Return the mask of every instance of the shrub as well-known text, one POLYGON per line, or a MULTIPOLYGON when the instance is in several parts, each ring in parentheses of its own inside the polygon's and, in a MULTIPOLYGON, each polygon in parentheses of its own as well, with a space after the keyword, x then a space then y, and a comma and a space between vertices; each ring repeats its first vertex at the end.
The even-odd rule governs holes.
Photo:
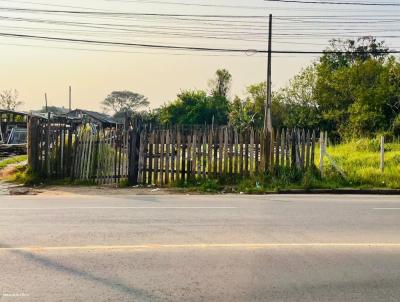
POLYGON ((392 124, 392 127, 393 135, 398 137, 399 135, 400 137, 400 115, 397 115, 397 116, 394 120, 392 124))

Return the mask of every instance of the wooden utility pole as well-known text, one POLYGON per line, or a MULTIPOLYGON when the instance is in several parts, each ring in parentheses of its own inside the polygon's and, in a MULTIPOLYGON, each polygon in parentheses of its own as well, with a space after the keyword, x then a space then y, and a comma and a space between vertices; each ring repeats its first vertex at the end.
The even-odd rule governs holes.
POLYGON ((264 124, 264 130, 265 134, 268 132, 272 133, 272 119, 271 115, 272 99, 272 14, 270 14, 269 17, 269 27, 268 50, 268 66, 267 70, 266 99, 265 107, 264 124))
POLYGON ((262 149, 261 163, 264 173, 268 171, 270 167, 270 157, 272 149, 271 148, 272 131, 271 108, 272 98, 271 81, 272 83, 271 76, 272 66, 271 62, 272 56, 272 13, 269 16, 269 27, 268 50, 268 63, 267 72, 266 93, 266 97, 264 117, 263 138, 261 150, 262 149))
POLYGON ((69 86, 69 111, 73 110, 72 109, 71 104, 72 106, 72 93, 71 86, 69 86))
POLYGON ((48 111, 48 104, 47 93, 45 93, 45 109, 47 113, 48 111))

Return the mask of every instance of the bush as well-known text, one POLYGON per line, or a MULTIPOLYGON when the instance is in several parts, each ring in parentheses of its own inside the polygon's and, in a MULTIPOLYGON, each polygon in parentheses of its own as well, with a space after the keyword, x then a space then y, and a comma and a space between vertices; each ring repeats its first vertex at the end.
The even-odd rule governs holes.
POLYGON ((393 135, 397 137, 400 136, 400 115, 398 115, 394 120, 392 124, 392 129, 393 135))

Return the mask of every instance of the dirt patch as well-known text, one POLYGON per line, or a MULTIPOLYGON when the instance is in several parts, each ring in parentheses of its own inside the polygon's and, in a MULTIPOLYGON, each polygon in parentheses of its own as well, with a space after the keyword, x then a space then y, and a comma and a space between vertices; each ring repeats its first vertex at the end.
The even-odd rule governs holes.
POLYGON ((137 187, 131 188, 118 188, 106 186, 104 187, 99 187, 95 186, 91 187, 85 186, 67 186, 50 186, 42 187, 38 188, 38 194, 43 195, 54 195, 58 196, 77 195, 97 195, 101 196, 126 195, 169 195, 183 193, 178 190, 167 188, 141 188, 137 187))
POLYGON ((9 187, 8 190, 10 195, 38 195, 36 194, 40 193, 32 188, 25 187, 20 186, 16 187, 9 187))

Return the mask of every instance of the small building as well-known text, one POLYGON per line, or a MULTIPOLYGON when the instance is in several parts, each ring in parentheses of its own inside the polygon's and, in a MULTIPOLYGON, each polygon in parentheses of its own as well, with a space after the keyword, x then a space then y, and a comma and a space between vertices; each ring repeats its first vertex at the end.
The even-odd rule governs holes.
POLYGON ((15 111, 14 110, 0 109, 0 143, 5 144, 26 144, 27 140, 27 127, 28 113, 15 111))
POLYGON ((74 123, 89 123, 97 125, 98 127, 103 129, 106 128, 115 128, 123 124, 119 121, 108 115, 101 113, 93 111, 81 109, 76 109, 67 113, 67 118, 76 122, 74 123))

